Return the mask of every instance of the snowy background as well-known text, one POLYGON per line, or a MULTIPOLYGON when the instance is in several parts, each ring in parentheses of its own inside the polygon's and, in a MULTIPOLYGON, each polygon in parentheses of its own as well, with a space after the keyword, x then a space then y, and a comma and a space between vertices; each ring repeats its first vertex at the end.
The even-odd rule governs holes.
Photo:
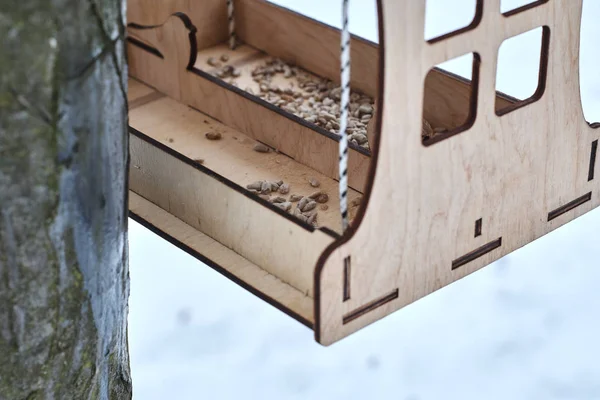
MULTIPOLYGON (((485 268, 397 312, 326 349, 314 342, 312 331, 252 295, 136 223, 130 220, 131 287, 129 332, 135 400, 172 399, 390 399, 411 400, 442 399, 504 400, 537 399, 600 400, 600 208, 485 268)), ((600 121, 600 54, 597 50, 600 37, 600 0, 585 0, 581 49, 582 100, 587 121, 600 121)), ((474 0, 428 0, 434 11, 429 13, 426 36, 433 37, 467 24, 473 15, 474 0)), ((497 78, 502 91, 527 97, 531 92, 524 77, 513 71, 526 71, 537 64, 538 55, 524 49, 536 40, 535 35, 507 51, 506 72, 497 78)), ((279 4, 338 27, 340 0, 277 0, 279 4)), ((351 0, 351 32, 377 42, 377 23, 374 0, 351 0)), ((459 63, 449 67, 466 76, 469 68, 459 63)), ((528 2, 521 0, 505 1, 505 5, 528 2)))

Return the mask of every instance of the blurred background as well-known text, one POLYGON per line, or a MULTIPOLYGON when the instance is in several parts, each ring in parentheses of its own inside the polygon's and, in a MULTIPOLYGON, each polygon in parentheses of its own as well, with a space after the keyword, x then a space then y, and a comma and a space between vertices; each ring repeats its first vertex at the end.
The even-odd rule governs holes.
MULTIPOLYGON (((596 209, 566 226, 479 271, 403 309, 326 349, 315 342, 311 331, 130 219, 130 253, 131 285, 129 339, 135 399, 369 399, 425 400, 430 399, 540 399, 599 400, 600 392, 600 209, 596 209)), ((539 59, 540 32, 532 31, 501 45, 496 89, 519 98, 527 98, 536 90, 539 59)), ((600 0, 584 0, 580 63, 582 104, 587 121, 600 121, 600 0)), ((427 40, 469 24, 474 15, 475 0, 428 0, 425 36, 427 40)), ((278 4, 339 28, 341 0, 276 0, 278 4)), ((351 0, 350 27, 353 34, 378 42, 375 0, 351 0)), ((465 77, 470 77, 472 60, 467 57, 440 66, 465 77)), ((502 0, 502 12, 532 1, 502 0)))

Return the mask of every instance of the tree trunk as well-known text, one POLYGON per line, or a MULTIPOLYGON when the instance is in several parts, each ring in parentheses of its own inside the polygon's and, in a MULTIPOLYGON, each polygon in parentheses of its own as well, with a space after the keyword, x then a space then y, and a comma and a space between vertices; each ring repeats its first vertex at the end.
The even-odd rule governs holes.
POLYGON ((125 35, 125 0, 0 0, 0 399, 129 399, 131 395, 126 321, 129 290, 126 183, 128 162, 125 35))

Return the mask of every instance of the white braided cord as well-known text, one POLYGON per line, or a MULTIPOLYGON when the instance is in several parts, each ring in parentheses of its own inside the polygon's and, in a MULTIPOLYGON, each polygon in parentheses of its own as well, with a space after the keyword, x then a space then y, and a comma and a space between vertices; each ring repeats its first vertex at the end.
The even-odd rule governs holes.
POLYGON ((348 139, 346 130, 348 122, 350 95, 350 36, 348 22, 348 6, 349 0, 342 0, 342 20, 341 43, 341 102, 340 106, 341 110, 340 126, 339 157, 339 177, 340 209, 342 221, 342 228, 344 232, 348 226, 348 204, 347 200, 348 188, 348 139))
POLYGON ((230 49, 234 49, 236 44, 235 29, 235 22, 234 9, 233 0, 227 0, 228 17, 229 39, 229 45, 230 49))

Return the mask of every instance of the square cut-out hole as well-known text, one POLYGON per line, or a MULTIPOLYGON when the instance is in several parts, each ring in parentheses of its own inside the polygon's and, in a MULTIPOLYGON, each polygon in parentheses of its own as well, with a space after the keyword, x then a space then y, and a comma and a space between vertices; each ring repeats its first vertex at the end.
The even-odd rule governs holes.
POLYGON ((421 137, 423 146, 428 146, 446 139, 467 130, 473 125, 476 116, 480 58, 477 53, 470 53, 447 61, 432 68, 425 77, 424 87, 422 131, 421 137))
POLYGON ((513 15, 545 3, 549 0, 501 0, 500 8, 500 12, 507 16, 513 15))
POLYGON ((516 36, 506 39, 499 48, 496 78, 496 91, 499 92, 495 102, 495 110, 497 115, 503 115, 538 100, 544 94, 547 66, 549 37, 550 31, 548 27, 539 27, 516 36))
POLYGON ((482 14, 483 0, 426 0, 425 26, 424 33, 425 40, 431 42, 438 41, 473 28, 479 23, 482 14))

